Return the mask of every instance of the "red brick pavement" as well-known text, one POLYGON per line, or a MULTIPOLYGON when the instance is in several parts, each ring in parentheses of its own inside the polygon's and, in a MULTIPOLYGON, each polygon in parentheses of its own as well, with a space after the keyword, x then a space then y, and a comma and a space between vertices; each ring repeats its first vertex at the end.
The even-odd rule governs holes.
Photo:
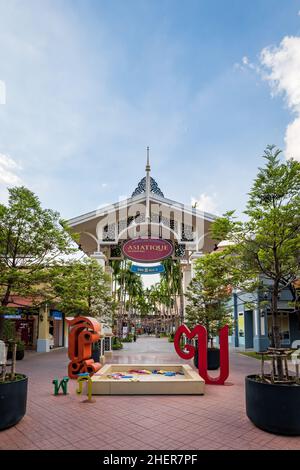
MULTIPOLYGON (((47 354, 28 354, 23 361, 18 363, 18 370, 29 375, 29 390, 27 414, 19 424, 7 430, 0 432, 0 449, 101 449, 105 450, 138 449, 194 450, 211 449, 300 449, 300 438, 278 436, 263 432, 252 425, 245 414, 244 393, 244 375, 258 371, 259 361, 231 352, 231 373, 228 386, 206 386, 206 394, 202 396, 99 396, 93 397, 94 403, 83 402, 85 398, 75 394, 76 383, 71 381, 68 396, 54 396, 52 381, 54 377, 63 377, 66 373, 68 360, 65 350, 57 350, 47 354)), ((123 351, 114 353, 112 362, 156 362, 167 363, 180 361, 173 351, 173 345, 168 343, 165 339, 139 338, 136 344, 126 345, 123 351)))

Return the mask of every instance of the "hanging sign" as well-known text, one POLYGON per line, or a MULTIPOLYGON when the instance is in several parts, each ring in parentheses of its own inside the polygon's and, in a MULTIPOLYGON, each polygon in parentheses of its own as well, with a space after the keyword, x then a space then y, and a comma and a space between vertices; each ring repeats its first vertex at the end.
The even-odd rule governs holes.
POLYGON ((22 315, 14 314, 6 314, 8 315, 4 315, 4 319, 10 319, 8 320, 15 319, 22 319, 22 315))
POLYGON ((50 313, 50 315, 53 319, 58 320, 62 320, 63 316, 62 317, 62 312, 57 310, 51 310, 50 313))
POLYGON ((161 273, 165 272, 165 269, 163 265, 153 266, 143 266, 131 265, 130 270, 131 272, 139 274, 154 274, 161 273))
POLYGON ((130 240, 125 243, 122 248, 124 256, 134 261, 150 263, 164 259, 170 256, 173 252, 173 245, 166 240, 158 239, 153 239, 149 238, 145 239, 140 238, 138 239, 130 240))

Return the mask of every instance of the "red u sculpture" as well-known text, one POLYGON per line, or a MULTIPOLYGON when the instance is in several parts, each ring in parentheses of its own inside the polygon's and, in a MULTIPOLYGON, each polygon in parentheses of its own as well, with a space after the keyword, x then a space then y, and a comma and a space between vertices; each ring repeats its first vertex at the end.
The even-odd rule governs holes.
POLYGON ((68 374, 71 379, 76 379, 80 373, 89 373, 90 376, 97 372, 101 367, 101 363, 95 363, 93 359, 91 359, 92 353, 92 344, 100 339, 100 335, 101 325, 94 318, 88 317, 82 317, 78 316, 71 320, 67 320, 69 325, 69 340, 68 355, 71 362, 68 364, 68 374))
POLYGON ((218 377, 209 377, 207 370, 207 332, 205 327, 201 325, 197 325, 192 331, 185 325, 181 325, 177 330, 174 337, 174 344, 177 354, 184 359, 192 359, 196 353, 198 356, 198 365, 199 375, 204 379, 206 384, 223 385, 229 375, 229 361, 228 338, 228 332, 229 330, 227 325, 221 328, 219 333, 220 351, 220 372, 218 377), (184 346, 184 350, 181 349, 180 343, 183 333, 188 339, 192 339, 198 335, 198 352, 194 346, 187 344, 184 346))

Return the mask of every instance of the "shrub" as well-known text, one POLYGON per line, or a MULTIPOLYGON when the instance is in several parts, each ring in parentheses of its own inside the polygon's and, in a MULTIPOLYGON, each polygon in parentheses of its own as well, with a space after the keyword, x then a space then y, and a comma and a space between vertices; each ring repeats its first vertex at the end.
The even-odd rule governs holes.
POLYGON ((117 337, 113 337, 112 342, 112 350, 119 350, 123 348, 123 345, 120 339, 120 338, 117 337))
POLYGON ((128 343, 133 341, 133 336, 132 334, 128 334, 126 337, 121 339, 122 342, 128 343))
POLYGON ((174 333, 170 333, 168 337, 168 342, 174 342, 174 336, 175 334, 174 333))

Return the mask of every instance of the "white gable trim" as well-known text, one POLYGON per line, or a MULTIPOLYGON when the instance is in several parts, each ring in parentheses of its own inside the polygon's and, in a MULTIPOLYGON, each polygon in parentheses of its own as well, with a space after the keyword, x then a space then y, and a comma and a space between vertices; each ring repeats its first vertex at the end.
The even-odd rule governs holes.
MULTIPOLYGON (((144 192, 143 194, 135 196, 113 204, 104 206, 104 207, 98 209, 73 218, 68 220, 68 224, 72 227, 108 214, 120 209, 124 209, 130 205, 139 203, 146 202, 146 196, 144 192)), ((208 221, 213 222, 217 216, 206 212, 202 212, 196 209, 181 203, 165 198, 159 196, 152 193, 150 195, 150 201, 155 203, 155 202, 169 207, 173 207, 179 210, 183 210, 187 213, 208 221)))

